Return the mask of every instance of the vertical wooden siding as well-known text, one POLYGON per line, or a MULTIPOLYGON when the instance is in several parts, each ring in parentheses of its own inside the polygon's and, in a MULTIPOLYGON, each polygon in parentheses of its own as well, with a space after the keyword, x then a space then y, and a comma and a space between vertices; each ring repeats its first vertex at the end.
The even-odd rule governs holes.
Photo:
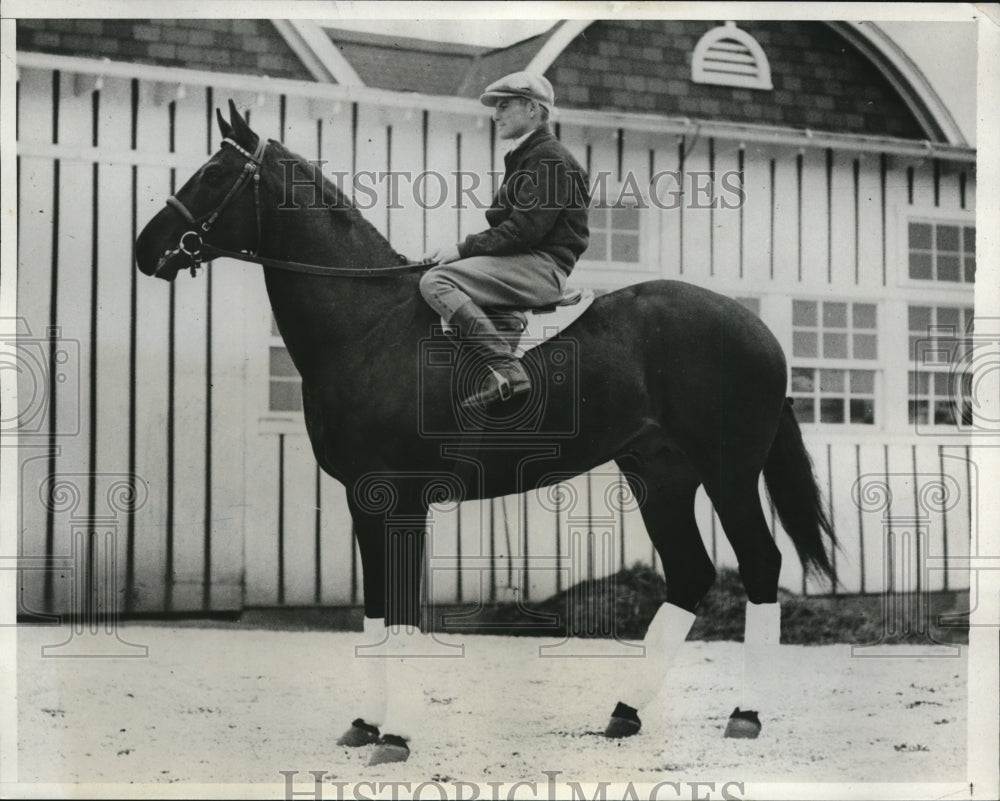
MULTIPOLYGON (((130 611, 191 611, 277 604, 358 604, 361 575, 342 486, 318 471, 300 422, 277 432, 260 424, 267 411, 269 307, 255 267, 228 262, 172 285, 137 277, 132 264, 132 238, 219 142, 213 111, 235 93, 188 87, 184 96, 165 96, 163 86, 110 78, 99 91, 82 90, 75 76, 24 68, 20 80, 20 192, 19 313, 54 360, 55 346, 44 332, 53 325, 78 349, 78 363, 34 424, 40 430, 22 456, 21 537, 24 563, 69 555, 72 517, 101 515, 97 474, 136 474, 146 492, 143 506, 115 520, 121 608, 130 611), (72 514, 42 502, 38 492, 51 474, 77 476, 83 504, 72 514)), ((788 293, 881 300, 891 293, 902 257, 888 240, 896 236, 895 209, 905 205, 969 210, 974 205, 974 175, 921 160, 813 149, 802 151, 741 142, 561 125, 560 136, 614 191, 631 172, 643 187, 658 170, 744 170, 745 205, 737 209, 673 209, 649 212, 643 237, 646 263, 619 275, 581 263, 574 276, 582 283, 607 287, 653 277, 682 277, 737 295, 762 297, 762 315, 788 347, 791 328, 780 309, 788 293)), ((541 599, 573 581, 627 564, 656 562, 638 512, 608 510, 606 501, 620 480, 613 464, 569 481, 559 504, 546 492, 432 512, 431 594, 441 602, 502 599, 513 585, 530 599, 541 599)), ((328 172, 343 171, 348 192, 358 171, 437 170, 448 180, 449 203, 421 209, 409 181, 401 180, 398 209, 380 191, 365 216, 411 257, 485 226, 481 208, 454 208, 455 173, 502 169, 502 150, 487 121, 425 109, 403 110, 264 94, 234 95, 257 130, 306 157, 324 159, 328 172)), ((809 430, 806 437, 844 548, 836 563, 843 590, 871 592, 883 588, 886 522, 920 512, 920 476, 949 476, 964 502, 928 514, 928 554, 967 554, 974 480, 962 443, 921 440, 895 420, 886 432, 809 430), (860 510, 851 490, 861 476, 886 476, 906 511, 860 510)), ((28 611, 65 611, 70 597, 64 573, 30 569, 23 574, 23 603, 28 611)), ((703 492, 696 513, 706 545, 720 566, 734 565, 733 553, 703 492)), ((777 526, 785 587, 808 591, 787 535, 777 526)), ((934 588, 966 586, 966 577, 938 572, 925 578, 934 588)), ((488 184, 476 196, 489 200, 488 184)))

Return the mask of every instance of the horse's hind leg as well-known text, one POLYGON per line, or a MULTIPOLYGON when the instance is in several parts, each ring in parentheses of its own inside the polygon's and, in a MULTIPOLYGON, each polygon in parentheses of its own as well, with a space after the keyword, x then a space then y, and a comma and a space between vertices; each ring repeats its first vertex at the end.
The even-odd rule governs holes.
POLYGON ((706 489, 714 504, 725 532, 737 556, 740 574, 748 596, 746 612, 743 659, 742 703, 733 711, 724 736, 739 738, 756 738, 762 730, 758 712, 763 704, 778 691, 774 680, 780 634, 780 607, 776 600, 781 563, 781 554, 771 534, 762 510, 758 488, 758 476, 748 471, 741 479, 732 478, 723 482, 706 482, 706 489))
POLYGON ((684 457, 662 450, 648 458, 623 457, 618 463, 636 496, 642 500, 641 513, 649 535, 660 557, 665 576, 667 597, 652 620, 643 641, 645 652, 642 658, 628 660, 629 676, 616 676, 619 698, 605 733, 608 737, 622 737, 637 733, 641 725, 638 714, 656 695, 675 656, 695 619, 694 610, 715 580, 715 569, 704 547, 694 516, 694 499, 700 480, 684 457))

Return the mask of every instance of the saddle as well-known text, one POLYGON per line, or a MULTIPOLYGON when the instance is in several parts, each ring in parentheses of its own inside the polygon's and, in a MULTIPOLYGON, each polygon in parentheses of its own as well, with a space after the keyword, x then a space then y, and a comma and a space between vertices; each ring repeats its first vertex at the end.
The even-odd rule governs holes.
MULTIPOLYGON (((589 308, 595 298, 593 289, 568 288, 559 300, 549 305, 527 309, 518 309, 507 307, 492 307, 483 309, 498 331, 511 346, 516 357, 520 358, 527 352, 564 331, 589 308)), ((442 332, 451 337, 455 336, 454 329, 442 319, 442 332)))

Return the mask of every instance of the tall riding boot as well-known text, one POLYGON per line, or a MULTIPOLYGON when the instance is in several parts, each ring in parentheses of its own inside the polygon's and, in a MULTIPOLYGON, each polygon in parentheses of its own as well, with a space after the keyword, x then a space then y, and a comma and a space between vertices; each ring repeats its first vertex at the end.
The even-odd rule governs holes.
POLYGON ((477 346, 490 372, 485 388, 461 401, 463 407, 485 409, 491 404, 500 401, 507 401, 530 390, 531 386, 530 380, 522 364, 513 354, 513 349, 496 329, 492 322, 474 302, 469 301, 456 310, 448 322, 459 329, 459 336, 477 346))

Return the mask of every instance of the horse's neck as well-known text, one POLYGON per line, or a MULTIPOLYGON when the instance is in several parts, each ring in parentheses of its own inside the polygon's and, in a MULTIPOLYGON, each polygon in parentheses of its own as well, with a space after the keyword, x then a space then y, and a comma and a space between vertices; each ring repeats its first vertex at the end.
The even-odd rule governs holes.
MULTIPOLYGON (((273 311, 289 351, 305 378, 321 352, 327 362, 340 354, 349 355, 354 349, 343 346, 370 336, 373 331, 391 328, 395 320, 386 319, 386 311, 392 308, 395 319, 402 305, 418 300, 412 280, 330 277, 299 274, 275 268, 265 268, 266 283, 273 311)), ((401 260, 387 241, 362 220, 356 219, 348 226, 334 214, 357 214, 353 211, 333 212, 303 210, 271 215, 266 224, 261 249, 263 255, 284 260, 351 268, 392 266, 401 260)))

